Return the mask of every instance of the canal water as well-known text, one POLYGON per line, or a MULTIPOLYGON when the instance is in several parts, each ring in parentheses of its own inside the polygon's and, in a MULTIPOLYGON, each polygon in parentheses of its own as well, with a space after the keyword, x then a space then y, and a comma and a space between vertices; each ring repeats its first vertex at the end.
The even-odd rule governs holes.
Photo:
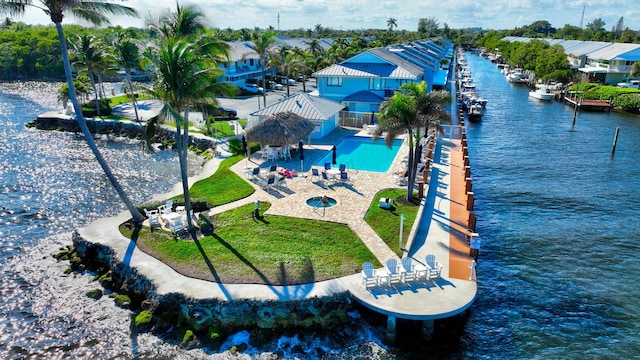
POLYGON ((573 126, 573 108, 558 102, 545 102, 530 98, 526 86, 507 82, 496 66, 482 57, 466 54, 474 80, 483 97, 489 100, 482 123, 468 125, 467 129, 478 232, 483 240, 478 269, 479 295, 468 322, 468 353, 478 357, 525 358, 628 358, 640 355, 640 288, 634 283, 640 272, 640 228, 637 223, 640 213, 640 117, 615 113, 579 113, 573 126), (618 126, 620 130, 616 152, 612 155, 613 137, 618 126))
MULTIPOLYGON (((572 127, 573 110, 559 103, 542 103, 528 98, 526 88, 506 82, 494 64, 477 56, 467 55, 478 88, 489 101, 482 123, 470 125, 467 130, 479 234, 483 239, 478 268, 478 299, 465 315, 435 324, 435 341, 422 342, 410 324, 400 324, 398 348, 383 344, 386 322, 366 314, 350 313, 354 327, 334 333, 283 333, 275 342, 258 344, 253 338, 240 358, 406 359, 443 358, 473 359, 572 358, 630 358, 640 354, 640 288, 634 283, 640 272, 638 253, 640 246, 639 208, 640 150, 640 118, 613 113, 581 113, 572 127), (616 155, 610 156, 615 127, 621 127, 616 155)), ((71 242, 71 231, 98 218, 125 210, 81 138, 73 134, 26 129, 24 125, 37 114, 60 107, 54 102, 59 84, 17 83, 0 85, 0 311, 0 359, 44 358, 109 359, 229 359, 230 341, 218 349, 185 349, 166 337, 131 331, 131 311, 118 308, 107 295, 96 302, 83 294, 98 287, 90 274, 64 276, 67 264, 55 262, 50 255, 71 242)), ((141 202, 179 182, 178 162, 172 153, 145 154, 140 144, 125 139, 99 138, 100 148, 134 202, 141 202)), ((229 337, 247 337, 246 331, 229 337)))

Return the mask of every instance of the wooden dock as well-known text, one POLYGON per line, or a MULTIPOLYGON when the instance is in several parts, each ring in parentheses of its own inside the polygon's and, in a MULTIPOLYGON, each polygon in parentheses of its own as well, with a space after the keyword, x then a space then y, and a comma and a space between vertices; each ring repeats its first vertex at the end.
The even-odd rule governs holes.
POLYGON ((585 99, 578 97, 575 93, 568 96, 565 95, 563 99, 565 104, 572 105, 570 106, 576 107, 580 110, 591 111, 610 111, 613 106, 610 100, 597 100, 585 99))

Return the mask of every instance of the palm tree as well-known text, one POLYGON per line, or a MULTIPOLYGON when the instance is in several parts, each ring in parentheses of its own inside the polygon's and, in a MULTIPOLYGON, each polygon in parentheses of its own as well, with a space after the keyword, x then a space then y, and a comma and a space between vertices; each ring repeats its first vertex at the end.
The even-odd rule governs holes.
POLYGON ((390 17, 387 21, 388 30, 391 31, 392 31, 394 27, 397 28, 397 20, 394 18, 390 17))
POLYGON ((374 134, 374 138, 380 137, 386 131, 385 142, 389 147, 396 137, 406 132, 408 133, 409 147, 408 178, 408 186, 407 201, 411 201, 417 168, 417 162, 419 158, 418 149, 415 145, 421 137, 420 132, 421 128, 426 128, 426 133, 430 128, 437 127, 440 121, 450 119, 449 113, 442 105, 451 101, 448 91, 432 91, 427 93, 427 84, 423 81, 419 83, 404 83, 392 97, 386 100, 381 104, 378 128, 374 134))
MULTIPOLYGON (((227 55, 228 48, 206 31, 204 15, 196 6, 177 6, 176 10, 165 14, 155 23, 151 23, 151 28, 159 32, 160 40, 156 52, 150 51, 149 55, 156 71, 152 94, 164 101, 165 105, 161 111, 161 120, 172 120, 176 126, 176 146, 178 154, 186 213, 191 213, 191 205, 188 182, 187 157, 189 136, 188 131, 189 127, 188 120, 190 108, 198 105, 205 99, 213 99, 216 94, 232 94, 236 87, 216 80, 224 74, 215 60, 227 55)), ((191 217, 187 216, 188 227, 190 234, 195 235, 191 217)), ((147 124, 152 129, 156 125, 153 121, 147 124)))
POLYGON ((96 105, 96 112, 99 117, 100 115, 99 92, 95 81, 104 67, 105 60, 107 56, 103 45, 94 35, 84 34, 82 35, 78 35, 75 41, 70 41, 72 52, 75 58, 74 65, 82 65, 86 70, 95 96, 94 100, 96 105))
POLYGON ((130 93, 132 104, 135 114, 135 118, 137 122, 140 122, 137 104, 135 97, 135 92, 133 82, 131 76, 131 72, 140 65, 140 52, 138 47, 132 39, 127 38, 124 32, 117 32, 115 38, 113 45, 114 55, 115 62, 121 67, 125 69, 126 77, 126 82, 129 86, 130 93))
POLYGON ((262 34, 254 33, 254 38, 255 52, 259 55, 262 75, 262 83, 265 89, 263 92, 263 106, 266 107, 266 79, 265 70, 268 63, 268 57, 270 48, 275 44, 277 40, 275 31, 270 30, 260 33, 262 34))
POLYGON ((88 128, 75 92, 69 55, 62 26, 62 22, 65 12, 70 12, 74 15, 95 25, 109 24, 107 14, 137 16, 136 12, 133 8, 98 0, 94 1, 76 0, 39 0, 35 3, 31 0, 0 0, 0 13, 7 13, 11 16, 24 14, 28 6, 43 10, 50 18, 55 25, 61 49, 66 81, 69 88, 69 95, 75 111, 76 119, 88 145, 114 188, 127 207, 132 216, 134 223, 139 224, 145 219, 132 203, 115 177, 99 150, 88 128))

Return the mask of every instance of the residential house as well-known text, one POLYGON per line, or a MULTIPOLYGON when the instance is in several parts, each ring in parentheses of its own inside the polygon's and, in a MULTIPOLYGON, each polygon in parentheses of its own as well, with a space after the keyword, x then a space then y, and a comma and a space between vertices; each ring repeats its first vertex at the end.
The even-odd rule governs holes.
MULTIPOLYGON (((589 41, 554 39, 538 39, 545 41, 551 45, 558 45, 562 46, 569 62, 572 68, 585 74, 589 79, 589 81, 613 85, 623 81, 629 80, 632 67, 635 62, 640 61, 640 44, 616 43, 589 41)), ((527 42, 532 40, 532 38, 508 36, 502 39, 511 42, 527 42)))
POLYGON ((404 83, 426 81, 429 90, 445 87, 453 52, 452 42, 442 39, 428 39, 368 50, 313 74, 317 80, 319 97, 329 99, 344 104, 348 111, 368 113, 378 111, 381 103, 390 96, 404 83))

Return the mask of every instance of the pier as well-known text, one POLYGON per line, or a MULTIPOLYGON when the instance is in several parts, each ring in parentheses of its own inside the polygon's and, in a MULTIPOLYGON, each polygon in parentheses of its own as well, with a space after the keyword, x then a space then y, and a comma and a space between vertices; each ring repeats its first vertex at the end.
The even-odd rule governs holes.
POLYGON ((579 98, 577 93, 573 92, 568 94, 574 96, 564 96, 564 103, 575 107, 580 110, 591 111, 610 111, 612 107, 612 104, 610 100, 595 100, 579 98))

